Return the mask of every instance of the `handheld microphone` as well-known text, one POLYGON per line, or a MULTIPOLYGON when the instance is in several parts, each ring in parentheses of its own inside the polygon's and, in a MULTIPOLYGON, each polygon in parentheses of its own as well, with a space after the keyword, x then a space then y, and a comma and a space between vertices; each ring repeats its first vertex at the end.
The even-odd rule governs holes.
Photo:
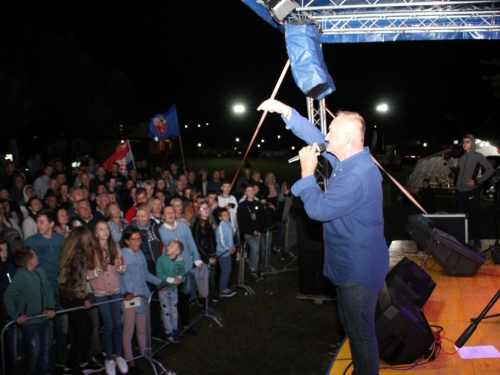
MULTIPOLYGON (((315 155, 320 155, 321 152, 325 151, 326 148, 324 143, 321 143, 317 145, 317 154, 315 155)), ((298 155, 294 157, 293 157, 288 160, 288 163, 292 163, 296 161, 300 160, 300 156, 298 155)))

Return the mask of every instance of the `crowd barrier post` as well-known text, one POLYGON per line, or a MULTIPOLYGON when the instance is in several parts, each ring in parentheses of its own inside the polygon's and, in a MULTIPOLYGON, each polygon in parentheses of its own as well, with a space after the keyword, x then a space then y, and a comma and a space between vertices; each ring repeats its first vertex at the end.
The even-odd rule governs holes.
POLYGON ((270 260, 271 256, 272 240, 274 228, 278 225, 274 225, 268 228, 264 234, 264 241, 263 262, 261 265, 261 275, 264 276, 264 275, 277 274, 276 267, 272 266, 270 260))
MULTIPOLYGON (((200 315, 193 319, 192 323, 185 329, 181 332, 183 332, 194 326, 196 324, 203 319, 206 318, 213 320, 215 322, 222 328, 223 326, 221 322, 221 318, 214 314, 213 309, 213 305, 211 308, 209 305, 209 297, 208 294, 205 300, 205 310, 200 315)), ((215 269, 212 271, 215 272, 215 269)), ((207 282, 209 282, 208 279, 207 282)))
POLYGON ((288 255, 291 259, 281 270, 276 271, 276 273, 280 273, 294 271, 298 270, 298 267, 288 268, 298 259, 297 255, 290 250, 289 241, 289 226, 290 220, 288 216, 284 223, 285 224, 284 235, 284 247, 281 252, 277 254, 275 258, 271 260, 271 263, 284 255, 288 255))
POLYGON ((168 342, 164 344, 157 350, 153 352, 152 344, 151 323, 151 303, 153 295, 161 290, 161 288, 157 288, 152 292, 148 298, 142 295, 138 295, 141 299, 147 301, 146 332, 146 345, 144 353, 138 356, 130 359, 134 361, 140 359, 146 359, 149 363, 155 375, 175 375, 175 373, 167 370, 162 363, 153 357, 156 353, 164 348, 164 347, 170 343, 168 342), (161 369, 159 373, 157 366, 161 369))
POLYGON ((239 246, 238 249, 239 268, 238 271, 238 279, 237 284, 229 288, 233 291, 239 288, 241 288, 245 290, 249 295, 255 295, 255 293, 252 288, 246 285, 245 284, 245 249, 247 245, 246 241, 244 241, 243 246, 239 246))

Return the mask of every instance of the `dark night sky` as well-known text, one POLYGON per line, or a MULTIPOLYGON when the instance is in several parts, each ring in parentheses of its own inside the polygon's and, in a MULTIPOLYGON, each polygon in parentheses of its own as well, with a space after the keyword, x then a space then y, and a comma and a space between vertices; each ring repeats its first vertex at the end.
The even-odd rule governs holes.
MULTIPOLYGON (((224 134, 249 138, 261 115, 252 110, 263 100, 269 97, 287 60, 284 36, 262 20, 240 1, 234 0, 191 2, 182 1, 104 2, 78 0, 68 2, 56 1, 34 2, 32 7, 17 10, 2 20, 11 28, 28 23, 41 32, 45 30, 64 37, 74 36, 80 46, 105 73, 120 68, 130 77, 137 90, 137 118, 148 121, 152 114, 168 109, 173 103, 177 103, 180 125, 210 122, 210 131, 204 135, 224 134), (245 103, 251 111, 244 117, 234 117, 231 107, 237 101, 245 103)), ((473 132, 479 136, 500 136, 492 133, 500 121, 491 86, 481 78, 486 71, 480 60, 500 59, 500 41, 436 41, 432 42, 408 42, 324 45, 325 61, 338 89, 325 100, 331 110, 343 109, 358 111, 365 117, 369 129, 381 120, 374 107, 383 100, 391 107, 385 118, 386 137, 395 141, 407 138, 418 138, 448 142, 466 132, 473 132), (496 116, 488 119, 496 110, 496 116)), ((305 100, 289 73, 276 97, 305 112, 305 100)), ((270 115, 262 130, 263 137, 283 131, 278 116, 270 115)))

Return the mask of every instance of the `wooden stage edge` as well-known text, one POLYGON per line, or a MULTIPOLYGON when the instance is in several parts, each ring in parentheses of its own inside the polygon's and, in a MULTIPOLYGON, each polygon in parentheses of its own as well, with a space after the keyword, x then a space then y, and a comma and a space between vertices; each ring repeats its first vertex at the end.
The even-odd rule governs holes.
MULTIPOLYGON (((431 374, 458 375, 481 375, 500 374, 500 358, 462 359, 455 349, 455 342, 471 323, 470 319, 478 317, 492 299, 497 293, 500 288, 500 266, 493 263, 490 251, 485 252, 486 260, 474 277, 456 277, 448 276, 444 270, 436 263, 432 257, 428 257, 425 270, 436 283, 436 287, 423 309, 425 315, 430 325, 443 326, 442 339, 442 349, 439 355, 434 361, 414 367, 410 371, 396 368, 387 369, 391 366, 380 361, 380 374, 400 374, 423 375, 431 374)), ((500 352, 500 316, 489 319, 483 319, 465 344, 464 348, 484 346, 492 346, 500 352)), ((391 268, 406 256, 422 267, 425 254, 417 249, 414 241, 408 240, 392 241, 390 248, 390 264, 391 268)), ((340 349, 327 374, 332 375, 352 374, 353 370, 352 366, 346 371, 347 366, 351 363, 348 341, 346 341, 340 349)), ((487 315, 500 314, 500 300, 489 311, 487 315)), ((494 240, 482 240, 483 251, 493 245, 494 240)))

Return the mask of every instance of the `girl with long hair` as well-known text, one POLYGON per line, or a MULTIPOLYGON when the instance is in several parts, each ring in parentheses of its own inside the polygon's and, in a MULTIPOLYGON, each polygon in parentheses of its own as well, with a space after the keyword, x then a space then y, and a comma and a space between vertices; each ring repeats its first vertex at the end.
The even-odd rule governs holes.
POLYGON ((72 342, 66 366, 69 370, 65 373, 72 374, 81 374, 84 370, 88 371, 97 370, 95 366, 91 361, 91 356, 90 351, 93 326, 87 310, 91 307, 87 290, 87 278, 88 258, 94 252, 97 245, 91 230, 84 226, 74 228, 65 240, 59 259, 59 274, 58 278, 60 302, 64 309, 83 307, 83 309, 78 309, 68 313, 69 324, 74 333, 74 338, 72 342))
POLYGON ((103 329, 106 354, 105 367, 107 375, 115 375, 117 365, 121 373, 125 373, 129 370, 127 364, 122 356, 121 305, 119 301, 121 299, 120 282, 120 275, 125 274, 126 268, 119 246, 114 241, 111 235, 109 226, 106 221, 99 221, 95 224, 93 232, 98 244, 94 249, 93 253, 89 254, 87 276, 95 296, 95 301, 98 303, 112 301, 117 301, 97 306, 103 323, 103 329))

